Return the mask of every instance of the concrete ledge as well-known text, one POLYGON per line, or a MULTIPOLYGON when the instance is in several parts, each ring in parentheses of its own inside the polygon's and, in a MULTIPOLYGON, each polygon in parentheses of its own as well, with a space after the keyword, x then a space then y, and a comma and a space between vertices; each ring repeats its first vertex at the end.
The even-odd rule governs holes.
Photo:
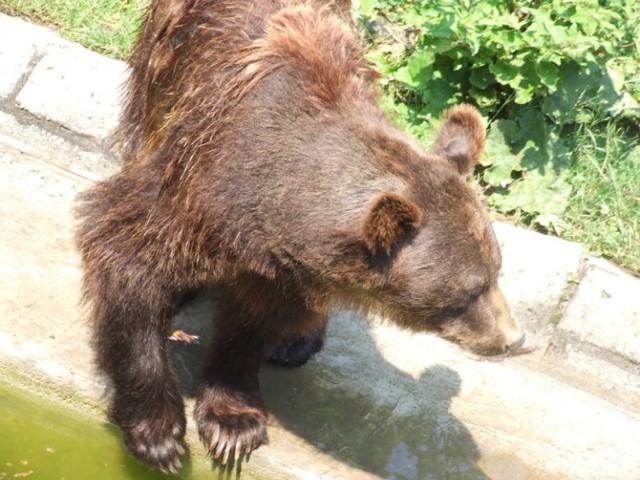
POLYGON ((18 151, 31 156, 45 159, 53 165, 88 180, 97 181, 116 171, 119 163, 95 149, 87 149, 35 125, 25 125, 20 123, 13 117, 0 111, 0 141, 18 151))
POLYGON ((78 133, 92 137, 99 141, 104 140, 117 126, 121 105, 121 87, 127 76, 125 63, 102 56, 77 45, 69 45, 48 48, 45 54, 35 67, 17 98, 18 106, 36 115, 50 120, 78 133), (69 68, 69 65, 76 65, 81 68, 69 68))
POLYGON ((544 356, 537 366, 540 371, 585 392, 589 392, 610 403, 626 410, 628 414, 640 419, 640 380, 640 368, 630 368, 629 364, 623 365, 611 358, 606 351, 595 349, 583 344, 576 344, 571 338, 567 339, 560 335, 553 339, 544 356))
POLYGON ((640 279, 633 277, 606 261, 599 259, 590 259, 585 275, 573 300, 569 303, 564 316, 559 325, 559 329, 570 333, 580 340, 617 354, 640 366, 640 279))
POLYGON ((50 31, 46 29, 15 18, 0 14, 0 66, 0 100, 8 98, 18 87, 18 83, 27 72, 31 62, 44 53, 45 49, 51 45, 60 45, 65 42, 50 31))
POLYGON ((503 264, 500 280, 500 285, 510 305, 514 316, 526 331, 529 344, 534 344, 540 347, 538 355, 543 353, 554 332, 553 317, 560 301, 563 297, 568 280, 576 277, 581 268, 584 252, 580 245, 557 238, 522 229, 506 223, 494 222, 494 228, 502 250, 503 264))

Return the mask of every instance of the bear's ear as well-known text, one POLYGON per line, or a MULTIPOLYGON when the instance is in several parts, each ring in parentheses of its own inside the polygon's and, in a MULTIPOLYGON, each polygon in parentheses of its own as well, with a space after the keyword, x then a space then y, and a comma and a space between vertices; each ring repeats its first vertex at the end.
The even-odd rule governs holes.
POLYGON ((383 253, 389 255, 394 245, 398 244, 411 231, 418 227, 422 214, 418 206, 401 196, 391 193, 386 193, 379 197, 366 215, 363 231, 364 243, 368 250, 375 255, 383 253))
POLYGON ((461 175, 469 175, 474 167, 479 161, 484 150, 485 138, 485 127, 481 116, 475 108, 469 105, 461 105, 452 108, 442 115, 442 124, 438 132, 433 151, 438 155, 444 157, 452 163, 461 175))

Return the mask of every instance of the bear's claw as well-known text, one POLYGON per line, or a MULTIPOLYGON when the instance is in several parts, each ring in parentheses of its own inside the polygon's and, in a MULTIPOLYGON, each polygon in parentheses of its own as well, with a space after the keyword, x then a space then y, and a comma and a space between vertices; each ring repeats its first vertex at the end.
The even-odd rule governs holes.
POLYGON ((198 422, 201 439, 207 448, 209 453, 213 458, 215 462, 223 466, 236 462, 241 458, 249 454, 261 445, 268 443, 266 428, 266 418, 262 415, 236 415, 220 420, 209 418, 198 422))
POLYGON ((171 425, 162 419, 158 420, 147 420, 138 421, 135 425, 122 427, 126 447, 137 459, 157 468, 166 473, 176 473, 182 466, 179 457, 187 452, 183 439, 184 435, 184 424, 182 419, 177 419, 177 424, 171 425))
POLYGON ((224 466, 232 464, 244 457, 260 446, 268 443, 266 424, 266 415, 261 405, 252 406, 252 395, 245 396, 240 392, 232 393, 223 389, 214 388, 203 393, 196 404, 195 417, 201 439, 215 463, 224 466))

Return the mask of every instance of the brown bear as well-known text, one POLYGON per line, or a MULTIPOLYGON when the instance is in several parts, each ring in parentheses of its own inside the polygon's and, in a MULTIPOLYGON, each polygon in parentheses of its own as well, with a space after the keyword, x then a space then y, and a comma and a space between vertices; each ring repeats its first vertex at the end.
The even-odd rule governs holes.
POLYGON ((165 471, 175 471, 184 452, 185 410, 168 357, 167 339, 171 320, 186 295, 203 288, 214 290, 217 306, 212 343, 196 399, 195 420, 206 449, 224 465, 267 443, 266 412, 258 385, 258 370, 265 360, 299 366, 322 347, 329 310, 336 305, 379 312, 403 328, 434 333, 480 355, 500 354, 518 346, 524 337, 511 316, 496 282, 502 261, 491 224, 466 179, 482 153, 485 135, 480 115, 467 105, 446 112, 434 146, 429 153, 388 121, 377 106, 372 73, 345 18, 344 6, 318 0, 154 0, 131 62, 131 75, 122 125, 124 163, 120 172, 81 195, 78 243, 84 265, 84 291, 93 308, 98 363, 115 385, 110 416, 122 429, 127 447, 137 458, 165 471))

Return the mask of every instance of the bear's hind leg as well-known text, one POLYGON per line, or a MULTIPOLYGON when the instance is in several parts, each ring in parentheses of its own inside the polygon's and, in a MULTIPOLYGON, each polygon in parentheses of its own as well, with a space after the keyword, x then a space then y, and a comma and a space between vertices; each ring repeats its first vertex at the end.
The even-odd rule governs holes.
POLYGON ((304 365, 317 353, 322 349, 324 342, 327 318, 325 314, 321 319, 321 314, 316 314, 312 312, 303 312, 307 315, 314 315, 318 316, 318 328, 313 330, 309 335, 296 337, 286 341, 274 348, 269 354, 268 361, 272 364, 285 367, 299 367, 304 365))
POLYGON ((232 463, 268 441, 266 426, 267 414, 259 388, 258 375, 261 364, 273 353, 275 344, 286 362, 303 364, 322 344, 327 315, 310 311, 306 307, 307 295, 303 292, 289 290, 285 292, 265 279, 247 275, 237 279, 233 286, 219 287, 217 302, 218 312, 213 323, 213 341, 196 402, 195 417, 201 439, 214 459, 223 465, 232 463))

